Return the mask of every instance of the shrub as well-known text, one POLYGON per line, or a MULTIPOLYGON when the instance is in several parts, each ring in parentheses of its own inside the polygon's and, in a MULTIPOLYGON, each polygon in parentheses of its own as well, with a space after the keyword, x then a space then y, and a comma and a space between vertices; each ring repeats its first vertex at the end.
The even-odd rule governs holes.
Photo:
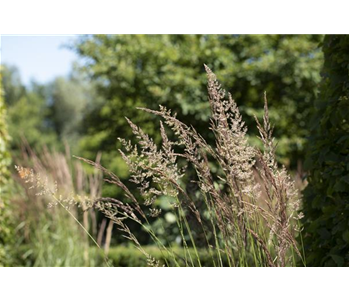
POLYGON ((348 75, 349 69, 349 36, 326 36, 323 45, 323 50, 325 57, 325 61, 323 69, 323 79, 320 96, 315 105, 311 127, 312 133, 309 139, 307 160, 305 165, 309 172, 308 179, 309 183, 304 192, 304 202, 303 206, 305 235, 304 239, 307 263, 312 266, 349 266, 349 152, 349 79, 348 75))

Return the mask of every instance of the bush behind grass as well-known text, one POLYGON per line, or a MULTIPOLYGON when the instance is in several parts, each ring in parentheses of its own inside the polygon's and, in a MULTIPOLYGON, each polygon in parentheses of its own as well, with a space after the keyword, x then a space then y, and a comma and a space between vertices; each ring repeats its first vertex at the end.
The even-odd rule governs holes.
MULTIPOLYGON (((108 257, 110 264, 115 267, 149 267, 149 263, 143 253, 142 253, 137 249, 133 246, 119 246, 115 247, 112 247, 109 252, 108 257)), ((164 266, 175 267, 168 253, 164 251, 161 251, 158 247, 154 246, 144 246, 143 249, 156 260, 159 262, 159 266, 164 266)), ((206 249, 198 249, 198 253, 200 258, 201 265, 205 267, 214 267, 213 260, 209 253, 206 249)), ((178 258, 179 265, 182 267, 186 266, 185 260, 185 256, 187 251, 183 248, 179 247, 173 247, 172 249, 178 258)), ((98 257, 97 265, 104 266, 104 254, 97 251, 98 257)), ((192 256, 195 257, 195 251, 192 247, 188 250, 192 256)), ((223 264, 225 266, 229 266, 228 261, 224 259, 223 264)), ((196 263, 195 267, 199 266, 196 263)))

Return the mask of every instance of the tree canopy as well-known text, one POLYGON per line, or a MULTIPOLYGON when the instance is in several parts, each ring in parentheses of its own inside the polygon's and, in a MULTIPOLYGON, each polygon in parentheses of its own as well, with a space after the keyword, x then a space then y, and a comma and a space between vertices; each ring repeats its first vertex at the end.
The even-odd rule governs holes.
MULTIPOLYGON (((217 75, 222 84, 230 91, 240 107, 248 125, 254 124, 253 115, 261 115, 263 107, 263 92, 267 92, 270 106, 272 122, 277 125, 276 135, 279 143, 279 154, 282 158, 282 162, 294 166, 304 155, 304 140, 308 133, 306 124, 311 104, 317 93, 322 61, 322 53, 319 48, 322 36, 294 35, 96 35, 82 37, 73 47, 85 62, 84 69, 97 84, 99 93, 104 99, 86 117, 84 126, 86 137, 81 144, 85 155, 91 157, 99 150, 109 153, 108 159, 110 165, 110 157, 114 157, 118 136, 130 136, 130 130, 124 118, 125 115, 147 130, 148 134, 155 134, 157 126, 151 117, 135 109, 140 106, 157 109, 159 104, 164 105, 179 114, 181 120, 194 126, 206 138, 210 139, 207 128, 207 121, 209 117, 209 106, 206 93, 206 77, 203 65, 207 64, 217 75)), ((250 135, 253 139, 257 132, 250 130, 250 135)))

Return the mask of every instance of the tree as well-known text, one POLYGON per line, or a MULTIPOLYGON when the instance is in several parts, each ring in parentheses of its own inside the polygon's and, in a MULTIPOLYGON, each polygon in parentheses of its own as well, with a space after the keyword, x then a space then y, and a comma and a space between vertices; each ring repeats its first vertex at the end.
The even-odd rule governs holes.
POLYGON ((323 70, 323 78, 320 96, 315 103, 311 125, 311 135, 307 144, 307 155, 306 166, 309 171, 308 179, 309 183, 304 192, 304 240, 308 266, 349 266, 349 172, 349 76, 349 36, 326 36, 324 41, 323 48, 325 59, 323 70))
POLYGON ((98 102, 98 97, 96 94, 94 85, 84 78, 75 68, 68 78, 60 77, 56 78, 47 88, 48 92, 47 98, 48 98, 50 113, 49 118, 56 133, 61 140, 66 140, 70 145, 72 147, 78 151, 76 141, 80 138, 82 122, 86 112, 92 104, 98 102))
POLYGON ((19 150, 24 137, 32 147, 39 148, 43 147, 44 145, 51 146, 57 145, 57 141, 55 133, 49 125, 48 118, 48 109, 46 99, 45 87, 33 82, 31 87, 27 88, 23 85, 20 79, 19 74, 17 69, 13 67, 3 66, 4 70, 3 74, 4 78, 4 86, 5 100, 8 107, 7 111, 8 117, 8 130, 11 137, 11 149, 16 155, 19 150))
MULTIPOLYGON (((160 103, 179 113, 181 120, 194 126, 207 140, 212 140, 205 126, 209 116, 204 67, 204 62, 214 70, 221 82, 233 95, 247 120, 248 125, 254 124, 253 114, 262 115, 263 92, 267 90, 272 121, 278 125, 275 134, 278 139, 281 158, 285 164, 296 166, 297 160, 303 158, 305 136, 309 133, 305 122, 308 118, 311 101, 315 98, 320 77, 319 73, 322 62, 322 54, 318 47, 322 36, 245 35, 96 35, 82 37, 74 46, 77 52, 86 62, 84 69, 98 85, 98 91, 105 100, 87 115, 84 127, 86 136, 82 143, 85 156, 92 158, 99 149, 108 153, 107 158, 109 165, 116 155, 115 151, 118 136, 130 136, 130 130, 124 116, 128 117, 152 134, 159 132, 155 128, 154 119, 136 110, 137 105, 156 109, 160 103)), ((258 133, 251 131, 249 136, 253 137, 258 133)))
POLYGON ((15 66, 11 66, 3 65, 2 68, 2 87, 3 85, 5 104, 6 102, 8 106, 12 105, 22 97, 26 94, 26 90, 23 84, 22 84, 20 76, 19 71, 15 66))

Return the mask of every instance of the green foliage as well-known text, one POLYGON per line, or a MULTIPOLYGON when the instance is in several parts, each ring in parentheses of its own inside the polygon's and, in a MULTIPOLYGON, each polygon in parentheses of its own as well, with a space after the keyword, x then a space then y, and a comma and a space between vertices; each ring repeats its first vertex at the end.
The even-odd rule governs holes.
POLYGON ((67 142, 71 147, 76 155, 78 150, 78 145, 77 141, 80 137, 81 129, 81 124, 87 109, 98 103, 99 99, 95 92, 95 88, 93 84, 88 82, 74 67, 72 72, 68 78, 59 77, 55 79, 50 83, 44 85, 40 85, 34 82, 26 88, 21 82, 17 68, 4 66, 4 81, 5 99, 8 106, 8 114, 9 132, 12 138, 11 148, 17 154, 23 138, 25 138, 30 146, 37 150, 42 149, 43 145, 59 149, 63 148, 63 141, 67 142))
POLYGON ((12 67, 3 66, 4 70, 4 83, 5 101, 8 107, 8 127, 9 133, 12 139, 11 147, 16 155, 19 151, 19 147, 24 137, 33 148, 41 148, 45 145, 52 146, 57 145, 57 141, 55 133, 50 127, 47 119, 49 111, 48 110, 46 98, 45 88, 34 83, 29 90, 24 87, 20 80, 17 69, 12 67))
POLYGON ((304 193, 304 211, 305 247, 308 265, 315 266, 349 266, 349 178, 348 174, 349 168, 349 70, 349 36, 326 36, 323 46, 325 61, 323 72, 323 79, 320 97, 315 103, 314 114, 311 125, 312 133, 308 143, 308 154, 306 162, 306 166, 309 171, 309 184, 304 193))
POLYGON ((0 76, 0 84, 1 82, 0 89, 0 188, 3 188, 7 182, 9 175, 8 167, 10 163, 10 155, 8 149, 8 144, 10 140, 10 138, 7 129, 7 119, 6 110, 3 93, 4 93, 2 86, 2 67, 0 70, 1 71, 0 76))
POLYGON ((89 82, 74 68, 73 72, 68 78, 60 77, 56 78, 47 88, 47 97, 50 101, 49 110, 49 119, 58 137, 67 141, 70 146, 73 147, 72 151, 76 154, 77 148, 77 143, 76 142, 79 138, 82 130, 81 125, 87 109, 97 103, 99 99, 95 92, 95 89, 93 84, 89 82))
POLYGON ((12 213, 10 209, 10 202, 9 185, 11 184, 9 170, 8 168, 11 162, 10 154, 8 148, 8 144, 10 140, 7 130, 7 126, 6 109, 4 101, 2 76, 3 72, 3 68, 1 68, 0 79, 0 266, 11 264, 11 247, 14 241, 14 225, 12 213))
POLYGON ((88 266, 92 267, 96 265, 97 258, 94 248, 90 248, 86 243, 84 234, 64 210, 58 208, 54 213, 49 211, 45 212, 41 211, 37 219, 33 219, 30 215, 20 226, 18 234, 23 237, 27 236, 28 240, 22 241, 21 245, 16 252, 16 264, 20 266, 35 267, 79 267, 88 266))
POLYGON ((13 104, 19 99, 25 95, 26 91, 26 90, 21 81, 20 76, 18 69, 14 66, 1 65, 2 81, 2 87, 5 93, 4 98, 5 98, 5 102, 9 107, 13 104))
MULTIPOLYGON (((253 114, 262 115, 261 105, 263 92, 267 91, 270 104, 271 121, 279 126, 275 133, 279 143, 279 153, 284 163, 296 165, 297 159, 301 159, 304 151, 304 139, 308 132, 306 121, 309 115, 309 107, 316 94, 320 76, 319 72, 322 64, 322 54, 318 46, 323 37, 303 35, 292 36, 274 35, 118 35, 97 35, 90 37, 83 37, 75 46, 79 55, 86 60, 85 69, 98 84, 98 91, 105 100, 92 111, 86 119, 86 136, 82 143, 84 157, 93 157, 97 151, 102 150, 111 154, 104 157, 104 162, 110 164, 110 160, 115 158, 117 137, 121 135, 127 137, 132 135, 123 116, 126 115, 151 135, 158 132, 153 118, 147 116, 134 109, 139 106, 155 109, 161 104, 179 113, 184 123, 191 124, 207 139, 212 141, 213 137, 206 129, 206 122, 209 116, 209 106, 206 93, 206 81, 203 64, 205 63, 214 69, 222 84, 232 93, 243 113, 247 116, 246 121, 247 125, 254 124, 253 114)), ((257 132, 252 130, 250 135, 254 137, 257 132)))
MULTIPOLYGON (((108 258, 110 262, 113 267, 145 267, 149 266, 147 259, 144 254, 135 247, 128 246, 120 246, 116 247, 112 247, 109 251, 108 258)), ((159 261, 159 266, 169 266, 174 267, 173 262, 169 257, 169 253, 162 251, 157 247, 152 246, 143 247, 144 251, 157 261, 159 261)), ((201 265, 207 267, 214 267, 213 262, 211 257, 207 250, 203 249, 198 249, 201 265)), ((177 247, 173 249, 175 254, 178 260, 179 266, 186 266, 185 259, 186 252, 183 248, 177 247)), ((103 259, 104 257, 102 253, 100 253, 99 264, 103 266, 103 259)), ((195 251, 191 247, 190 252, 193 257, 195 257, 195 251)), ((228 261, 223 261, 224 265, 228 267, 228 261)))
POLYGON ((39 149, 46 145, 53 146, 56 142, 56 137, 54 131, 44 127, 44 117, 48 112, 44 102, 45 100, 34 93, 30 93, 20 99, 8 109, 9 123, 9 131, 13 140, 13 149, 18 149, 24 137, 27 140, 29 144, 35 148, 39 149))

